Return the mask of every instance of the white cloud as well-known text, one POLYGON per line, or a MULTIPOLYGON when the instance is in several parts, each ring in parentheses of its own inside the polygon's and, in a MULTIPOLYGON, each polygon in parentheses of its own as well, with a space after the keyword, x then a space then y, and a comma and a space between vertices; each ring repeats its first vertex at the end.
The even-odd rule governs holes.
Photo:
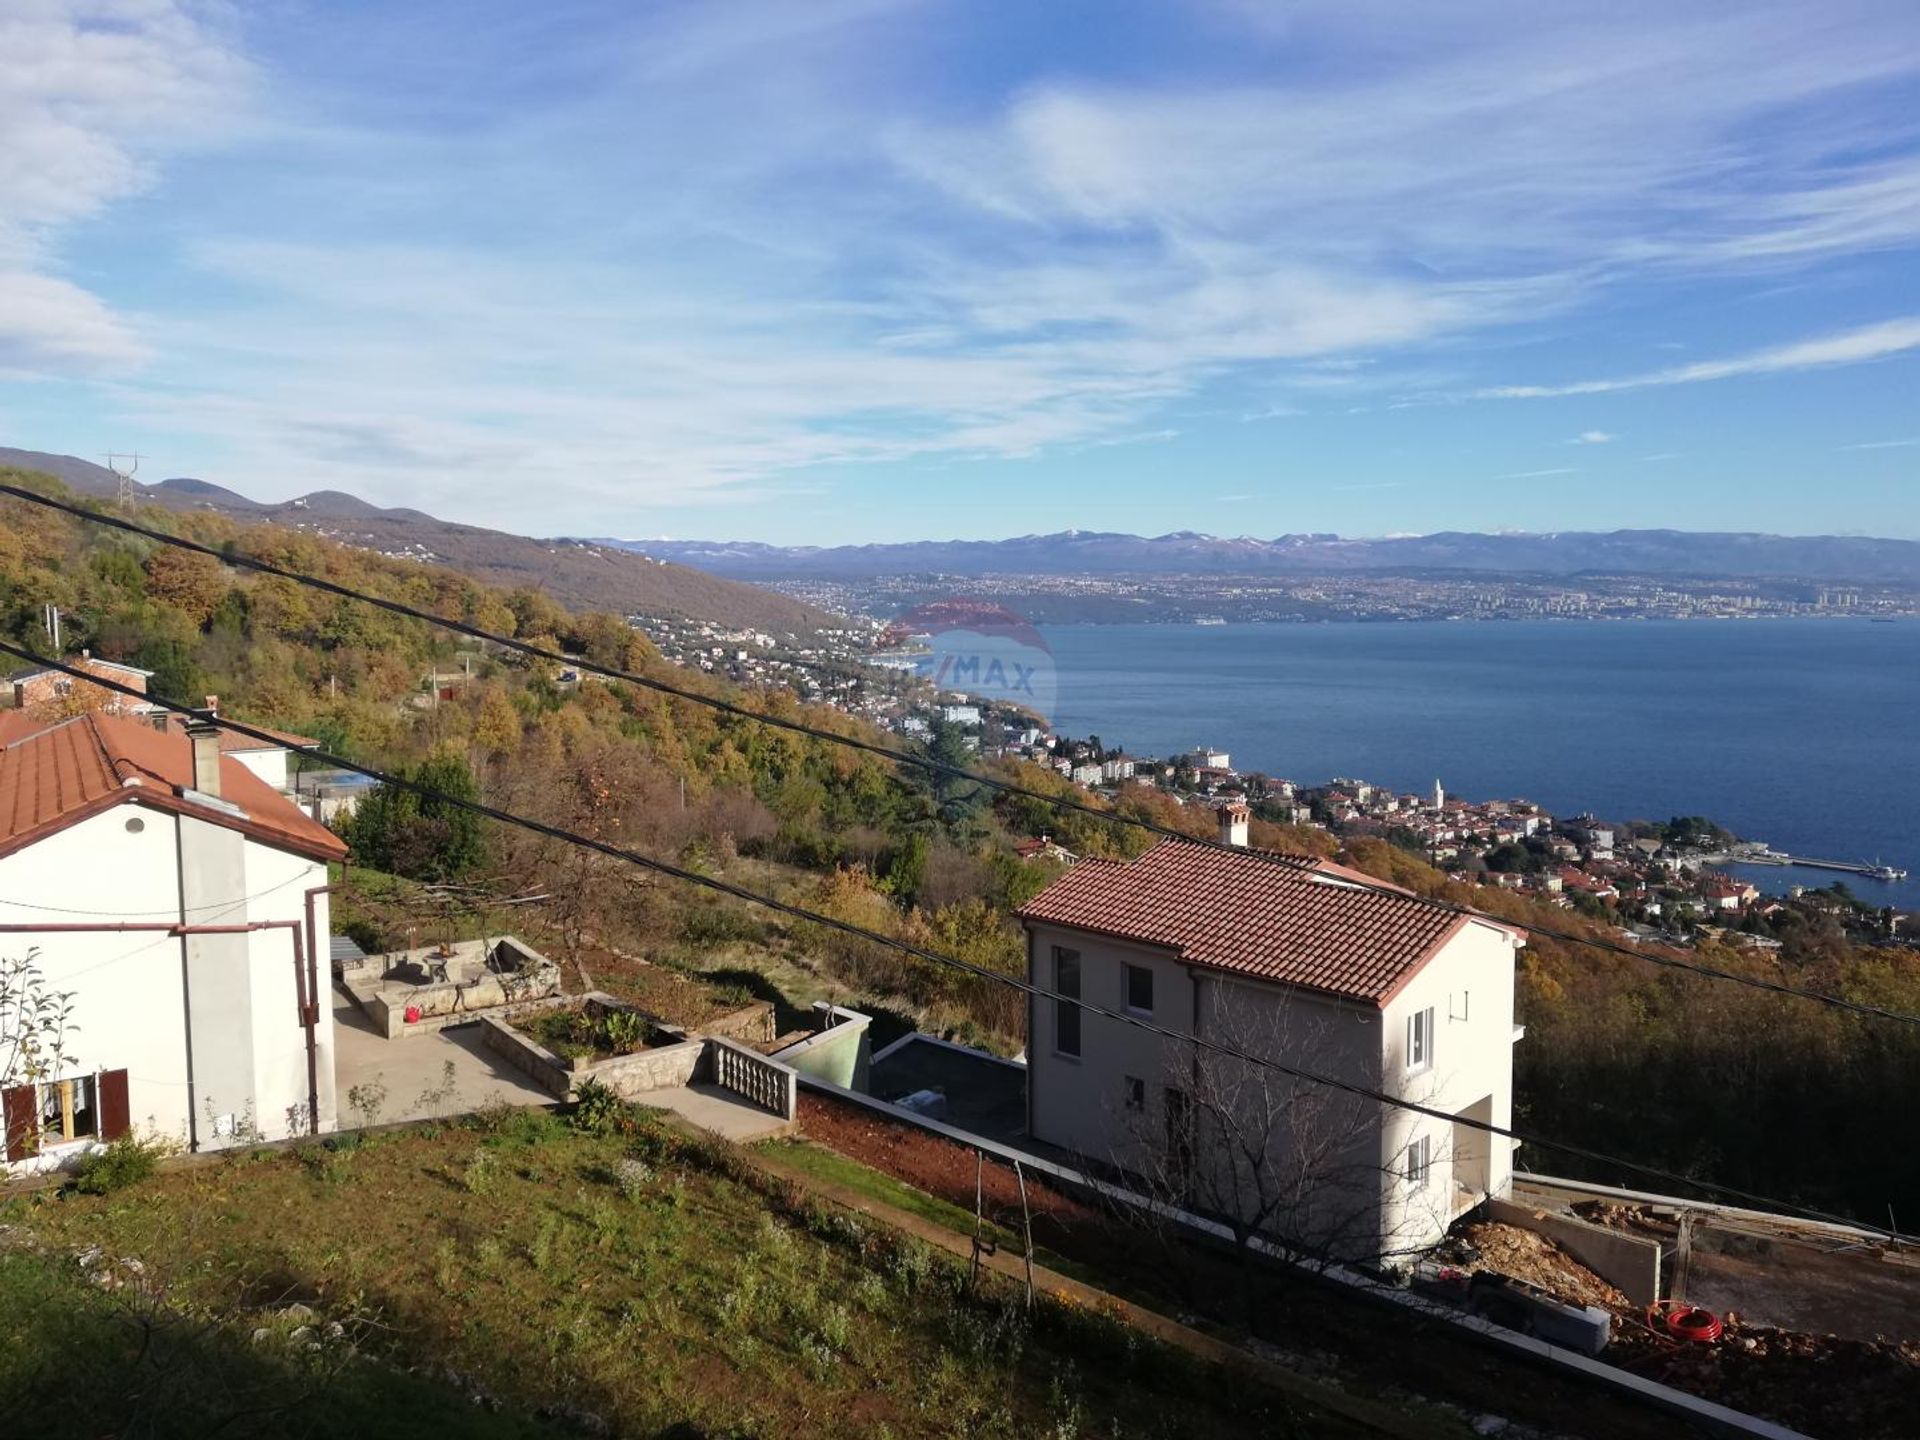
MULTIPOLYGON (((168 357, 112 399, 241 488, 333 486, 532 528, 612 527, 632 508, 781 494, 824 466, 1031 456, 1051 449, 1164 438, 1172 403, 1211 387, 1267 403, 1225 413, 1277 418, 1308 394, 1464 392, 1462 342, 1575 311, 1639 275, 1772 271, 1920 239, 1920 114, 1884 101, 1888 86, 1920 75, 1920 35, 1898 6, 1835 0, 1814 19, 1800 0, 1705 8, 1627 0, 1517 28, 1496 0, 1401 7, 1391 25, 1334 0, 1214 6, 1209 36, 1233 35, 1232 69, 1169 53, 1152 83, 1095 79, 1072 52, 1004 55, 991 89, 931 38, 975 23, 964 8, 929 28, 909 0, 604 7, 571 28, 499 4, 468 25, 431 6, 248 15, 248 34, 283 37, 269 84, 259 84, 209 0, 13 0, 0 34, 0 254, 0 367, 75 375, 168 357), (204 181, 156 244, 184 234, 202 286, 117 317, 63 260, 66 229, 151 186, 177 148, 219 136, 253 96, 275 126, 271 151, 204 181)), ((1491 394, 1580 394, 1873 357, 1799 347, 1576 387, 1505 387, 1491 394)))
POLYGON ((1494 477, 1501 480, 1509 480, 1543 478, 1567 475, 1578 473, 1574 467, 1557 467, 1521 472, 1516 472, 1494 477))
POLYGON ((53 272, 61 229, 90 218, 153 182, 156 157, 217 130, 246 86, 250 72, 200 6, 177 0, 16 0, 0 20, 0 256, 0 368, 16 374, 89 373, 138 361, 143 348, 100 298, 53 272))
POLYGON ((1906 448, 1920 446, 1920 437, 1856 443, 1842 446, 1844 450, 1873 450, 1906 448))
POLYGON ((1535 398, 1598 394, 1645 388, 1695 383, 1747 376, 1786 373, 1873 361, 1920 349, 1920 317, 1903 317, 1827 336, 1791 343, 1720 360, 1701 362, 1631 376, 1548 385, 1495 386, 1476 392, 1475 398, 1535 398))
POLYGON ((1609 443, 1615 438, 1611 433, 1599 430, 1588 430, 1572 438, 1568 443, 1578 445, 1592 445, 1609 443))

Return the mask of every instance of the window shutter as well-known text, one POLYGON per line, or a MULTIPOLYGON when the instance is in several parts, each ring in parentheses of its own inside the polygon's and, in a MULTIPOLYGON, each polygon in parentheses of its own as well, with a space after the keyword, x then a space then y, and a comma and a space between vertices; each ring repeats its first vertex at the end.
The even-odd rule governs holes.
POLYGON ((23 1084, 0 1091, 0 1114, 4 1117, 5 1159, 11 1161, 27 1158, 35 1152, 34 1141, 38 1110, 35 1087, 23 1084))
POLYGON ((111 1141, 126 1135, 131 1130, 127 1070, 121 1069, 101 1073, 98 1078, 97 1091, 100 1110, 100 1138, 111 1141))

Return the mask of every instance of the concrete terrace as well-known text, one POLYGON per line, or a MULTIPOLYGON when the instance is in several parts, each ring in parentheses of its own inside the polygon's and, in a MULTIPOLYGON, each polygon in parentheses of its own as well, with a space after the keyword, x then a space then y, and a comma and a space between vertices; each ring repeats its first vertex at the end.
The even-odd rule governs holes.
MULTIPOLYGON (((353 1086, 384 1087, 384 1098, 372 1121, 376 1123, 449 1117, 496 1105, 529 1106, 554 1104, 556 1097, 483 1043, 480 1025, 473 1023, 385 1039, 340 987, 333 992, 336 1079, 341 1128, 350 1128, 367 1118, 353 1108, 348 1093, 353 1086)), ((638 1102, 679 1115, 694 1125, 731 1141, 746 1143, 785 1133, 791 1126, 780 1117, 708 1081, 648 1091, 638 1102)))

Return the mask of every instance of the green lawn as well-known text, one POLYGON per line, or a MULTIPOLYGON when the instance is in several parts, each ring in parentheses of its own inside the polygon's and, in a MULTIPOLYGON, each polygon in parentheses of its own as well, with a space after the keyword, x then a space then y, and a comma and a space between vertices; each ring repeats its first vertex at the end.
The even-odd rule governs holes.
POLYGON ((1102 1316, 1047 1303, 1027 1314, 1009 1287, 974 1297, 958 1263, 757 1179, 726 1150, 688 1141, 643 1116, 620 1135, 583 1135, 543 1112, 523 1110, 483 1124, 393 1132, 361 1145, 261 1153, 173 1171, 111 1196, 43 1195, 0 1202, 0 1225, 19 1227, 0 1269, 0 1432, 11 1434, 410 1434, 496 1436, 578 1433, 583 1411, 622 1435, 1068 1436, 1357 1435, 1366 1432, 1217 1373, 1102 1316), (119 1289, 98 1289, 72 1257, 93 1247, 144 1267, 119 1289), (21 1234, 46 1248, 25 1254, 21 1234))

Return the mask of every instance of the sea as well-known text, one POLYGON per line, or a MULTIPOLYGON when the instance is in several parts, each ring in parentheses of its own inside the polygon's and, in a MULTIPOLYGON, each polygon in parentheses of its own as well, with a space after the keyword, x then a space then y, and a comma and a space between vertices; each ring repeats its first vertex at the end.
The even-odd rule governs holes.
POLYGON ((1562 818, 1588 811, 1613 822, 1700 814, 1791 855, 1895 865, 1915 874, 1904 883, 1767 865, 1730 867, 1767 892, 1842 880, 1868 902, 1920 909, 1920 620, 1768 619, 1763 620, 1370 622, 1291 624, 1049 626, 1040 632, 1053 657, 1055 730, 1155 757, 1206 746, 1228 751, 1234 766, 1312 784, 1347 776, 1427 795, 1436 781, 1468 800, 1529 798, 1562 818))

